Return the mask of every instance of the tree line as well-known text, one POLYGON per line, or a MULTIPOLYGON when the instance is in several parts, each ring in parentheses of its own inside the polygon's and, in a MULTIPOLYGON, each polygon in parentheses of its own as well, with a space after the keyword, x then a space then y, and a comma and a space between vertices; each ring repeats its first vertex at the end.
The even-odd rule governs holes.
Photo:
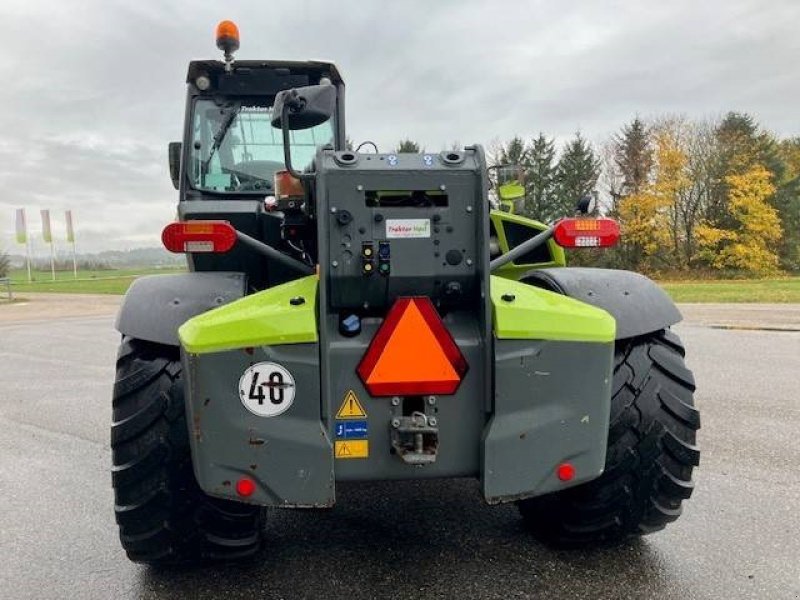
POLYGON ((523 211, 526 216, 550 223, 572 212, 577 199, 588 194, 598 194, 602 212, 618 220, 623 231, 619 246, 609 251, 572 255, 580 262, 652 272, 701 270, 734 275, 763 275, 800 270, 800 137, 782 139, 762 128, 750 114, 731 112, 718 120, 695 121, 682 117, 663 117, 646 121, 638 117, 623 126, 596 149, 579 132, 557 152, 555 141, 541 133, 529 142, 519 137, 495 146, 492 156, 494 164, 519 164, 524 167, 526 195, 523 211))
MULTIPOLYGON (((683 117, 634 118, 596 148, 579 132, 558 148, 555 139, 542 133, 530 140, 517 136, 505 142, 496 142, 489 150, 490 164, 523 166, 526 192, 522 214, 549 224, 574 212, 576 200, 587 195, 597 195, 601 212, 618 220, 623 234, 617 248, 597 252, 583 250, 571 253, 571 262, 660 273, 700 271, 726 275, 765 276, 783 271, 800 272, 800 137, 782 139, 762 127, 750 114, 731 112, 716 120, 693 120, 683 117)), ((421 146, 408 138, 397 143, 396 151, 421 152, 421 146)))

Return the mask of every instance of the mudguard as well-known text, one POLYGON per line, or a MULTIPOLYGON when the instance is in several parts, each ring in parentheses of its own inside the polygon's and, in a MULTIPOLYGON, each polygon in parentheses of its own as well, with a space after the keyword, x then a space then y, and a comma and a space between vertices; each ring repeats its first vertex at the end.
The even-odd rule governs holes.
POLYGON ((682 316, 668 295, 650 279, 638 273, 622 270, 568 267, 569 268, 551 268, 532 271, 523 276, 520 281, 533 286, 557 292, 605 310, 617 320, 616 339, 624 339, 638 336, 670 326, 682 320, 682 316))
POLYGON ((134 338, 166 345, 179 346, 178 328, 190 318, 243 297, 246 291, 244 274, 235 272, 193 272, 181 274, 147 276, 136 279, 125 296, 117 317, 115 327, 120 333, 134 338))

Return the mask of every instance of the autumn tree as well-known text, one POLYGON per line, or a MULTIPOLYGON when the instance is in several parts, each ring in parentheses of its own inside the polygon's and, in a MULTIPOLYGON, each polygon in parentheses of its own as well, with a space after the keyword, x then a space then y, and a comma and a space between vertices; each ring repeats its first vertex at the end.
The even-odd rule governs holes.
POLYGON ((729 112, 716 128, 716 151, 717 156, 715 184, 711 191, 705 217, 706 223, 715 229, 736 230, 737 222, 730 210, 730 176, 748 174, 758 167, 762 167, 770 173, 773 192, 764 200, 777 211, 777 216, 783 226, 783 235, 776 247, 780 266, 787 269, 800 269, 800 186, 788 146, 781 143, 770 133, 762 129, 753 117, 745 113, 729 112))
POLYGON ((772 175, 764 166, 756 165, 744 173, 727 175, 724 182, 728 193, 726 204, 727 213, 725 222, 730 224, 726 227, 705 223, 697 227, 697 236, 704 257, 713 268, 724 270, 731 270, 761 276, 773 273, 778 269, 778 256, 775 250, 783 232, 777 210, 769 204, 768 200, 775 192, 772 175))
POLYGON ((710 121, 686 123, 683 146, 686 157, 686 174, 688 185, 684 189, 677 207, 682 228, 681 243, 681 250, 677 258, 682 268, 692 268, 698 260, 696 237, 696 228, 704 219, 719 177, 718 166, 718 154, 716 132, 716 124, 710 121))
POLYGON ((706 217, 713 222, 724 223, 730 216, 727 211, 729 192, 727 177, 731 175, 741 175, 750 171, 757 166, 763 166, 773 175, 775 182, 781 179, 783 167, 778 147, 771 135, 762 131, 753 117, 746 113, 728 112, 715 129, 715 185, 710 192, 706 217))
POLYGON ((654 270, 674 267, 680 239, 679 215, 678 207, 681 195, 688 184, 686 174, 686 156, 679 145, 676 128, 663 124, 654 134, 654 152, 649 167, 653 172, 647 179, 636 182, 639 191, 625 196, 619 203, 619 219, 622 226, 624 255, 632 268, 644 270, 654 270))

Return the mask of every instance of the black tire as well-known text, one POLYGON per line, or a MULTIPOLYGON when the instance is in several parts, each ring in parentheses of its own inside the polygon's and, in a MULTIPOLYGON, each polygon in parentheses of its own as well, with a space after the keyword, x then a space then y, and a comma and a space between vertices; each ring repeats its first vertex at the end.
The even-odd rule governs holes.
POLYGON ((557 547, 578 547, 619 542, 629 537, 661 530, 681 514, 682 501, 689 498, 693 490, 692 471, 699 463, 699 451, 696 445, 696 432, 700 426, 699 412, 693 406, 694 378, 684 363, 684 349, 678 337, 667 329, 652 334, 618 342, 616 349, 607 455, 604 473, 597 479, 563 491, 518 502, 519 509, 527 525, 543 541, 557 547))
POLYGON ((157 565, 187 563, 205 560, 234 560, 255 556, 262 547, 264 511, 258 507, 212 498, 202 492, 193 474, 181 379, 181 366, 177 349, 124 337, 119 351, 113 397, 113 422, 111 430, 112 478, 115 495, 115 511, 122 545, 131 561, 157 565))

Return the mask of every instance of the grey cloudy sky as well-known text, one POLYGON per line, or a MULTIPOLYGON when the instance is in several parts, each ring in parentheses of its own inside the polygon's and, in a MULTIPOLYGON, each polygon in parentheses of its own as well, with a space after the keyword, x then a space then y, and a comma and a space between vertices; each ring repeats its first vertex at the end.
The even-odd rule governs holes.
POLYGON ((243 38, 239 58, 331 59, 340 66, 348 86, 348 130, 353 140, 374 139, 384 150, 407 136, 436 151, 454 141, 487 143, 519 134, 529 137, 541 130, 562 140, 579 128, 597 143, 636 114, 682 113, 695 118, 714 116, 731 109, 752 112, 764 126, 781 135, 800 135, 798 59, 800 55, 800 3, 796 0, 637 0, 613 2, 598 0, 504 2, 460 0, 232 2, 129 0, 4 0, 0 9, 0 227, 0 247, 19 252, 13 240, 13 208, 26 207, 32 232, 39 233, 38 209, 51 208, 59 250, 63 250, 63 209, 75 210, 81 251, 156 245, 161 229, 174 215, 176 196, 168 177, 166 142, 180 138, 186 66, 190 59, 217 58, 212 31, 221 18, 236 20, 243 38))

